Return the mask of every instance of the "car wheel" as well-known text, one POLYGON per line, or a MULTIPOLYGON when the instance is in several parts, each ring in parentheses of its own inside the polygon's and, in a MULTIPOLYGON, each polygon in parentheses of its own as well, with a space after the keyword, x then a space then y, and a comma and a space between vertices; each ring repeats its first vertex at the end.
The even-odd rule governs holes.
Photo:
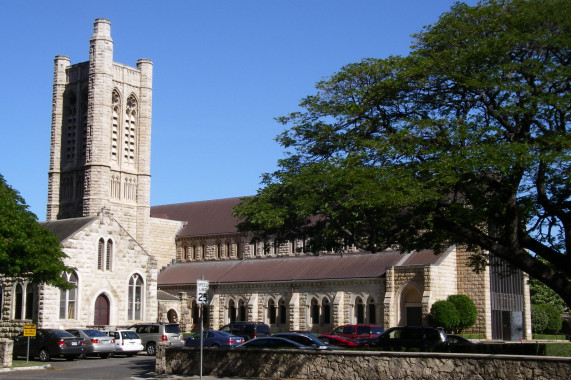
POLYGON ((106 359, 110 358, 112 354, 110 353, 105 353, 107 354, 102 354, 98 355, 101 357, 99 358, 106 359))
POLYGON ((149 356, 153 356, 156 355, 156 347, 155 343, 151 343, 153 342, 147 344, 146 351, 149 356))
POLYGON ((45 362, 50 361, 50 355, 47 349, 43 348, 41 349, 40 350, 38 355, 40 361, 45 362))

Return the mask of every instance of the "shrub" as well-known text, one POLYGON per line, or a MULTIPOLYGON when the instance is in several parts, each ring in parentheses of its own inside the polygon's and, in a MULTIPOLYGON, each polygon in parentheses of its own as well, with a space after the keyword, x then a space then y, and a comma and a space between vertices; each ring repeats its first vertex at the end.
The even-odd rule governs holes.
POLYGON ((546 330, 549 322, 549 318, 548 313, 543 305, 533 304, 531 306, 531 310, 532 330, 536 333, 544 333, 546 330))
POLYGON ((562 327, 562 318, 558 309, 552 305, 546 304, 542 305, 545 309, 548 316, 548 322, 545 331, 548 333, 556 333, 560 331, 562 327))
POLYGON ((460 319, 456 307, 452 302, 448 301, 440 300, 442 301, 437 301, 432 305, 430 313, 430 317, 431 321, 434 326, 442 327, 446 332, 452 332, 458 325, 460 319))
POLYGON ((454 304, 458 313, 459 320, 458 324, 454 329, 456 333, 461 333, 462 331, 471 327, 475 324, 477 317, 477 310, 475 305, 473 301, 466 295, 450 295, 446 300, 454 304))

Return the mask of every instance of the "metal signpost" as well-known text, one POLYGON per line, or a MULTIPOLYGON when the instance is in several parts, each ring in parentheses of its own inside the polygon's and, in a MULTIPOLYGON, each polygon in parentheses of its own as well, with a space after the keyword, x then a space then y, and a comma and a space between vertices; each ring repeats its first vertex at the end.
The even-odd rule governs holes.
POLYGON ((208 300, 209 282, 205 280, 203 275, 201 280, 197 280, 196 291, 197 289, 196 297, 196 301, 199 306, 200 304, 200 379, 202 379, 203 365, 203 325, 204 305, 208 305, 208 300))
POLYGON ((24 325, 23 330, 23 336, 28 338, 27 339, 27 344, 26 361, 28 364, 29 360, 29 356, 30 338, 36 336, 36 327, 38 327, 34 324, 29 324, 31 325, 24 325))

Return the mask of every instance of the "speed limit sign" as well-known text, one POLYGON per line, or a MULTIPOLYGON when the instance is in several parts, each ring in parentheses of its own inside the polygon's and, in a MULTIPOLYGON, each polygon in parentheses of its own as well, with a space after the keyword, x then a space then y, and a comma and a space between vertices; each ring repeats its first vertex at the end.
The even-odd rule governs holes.
POLYGON ((197 304, 208 304, 208 300, 209 282, 205 280, 197 280, 197 285, 196 290, 197 288, 196 300, 197 304))

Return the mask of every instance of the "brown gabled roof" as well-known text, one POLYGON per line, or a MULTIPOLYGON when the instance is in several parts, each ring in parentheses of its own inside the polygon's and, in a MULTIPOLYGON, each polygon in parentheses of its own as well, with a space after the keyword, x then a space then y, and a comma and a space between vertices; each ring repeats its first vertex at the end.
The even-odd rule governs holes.
POLYGON ((327 254, 319 256, 304 256, 241 260, 209 261, 178 263, 168 267, 158 275, 158 286, 195 284, 197 279, 203 278, 213 283, 246 283, 292 281, 310 281, 319 280, 380 278, 384 276, 387 267, 397 265, 401 262, 421 254, 427 261, 423 264, 433 264, 439 258, 435 255, 429 256, 423 252, 408 253, 403 256, 400 252, 392 250, 374 254, 366 253, 327 254))
POLYGON ((223 199, 184 203, 154 206, 151 207, 151 217, 182 221, 187 223, 176 236, 178 237, 205 236, 219 234, 235 233, 238 232, 236 226, 239 220, 232 215, 232 208, 239 203, 241 198, 227 198, 223 199))
POLYGON ((75 233, 83 228, 94 220, 98 218, 97 216, 92 216, 88 217, 82 217, 51 221, 43 222, 40 223, 43 227, 55 234, 59 238, 60 243, 75 233))

